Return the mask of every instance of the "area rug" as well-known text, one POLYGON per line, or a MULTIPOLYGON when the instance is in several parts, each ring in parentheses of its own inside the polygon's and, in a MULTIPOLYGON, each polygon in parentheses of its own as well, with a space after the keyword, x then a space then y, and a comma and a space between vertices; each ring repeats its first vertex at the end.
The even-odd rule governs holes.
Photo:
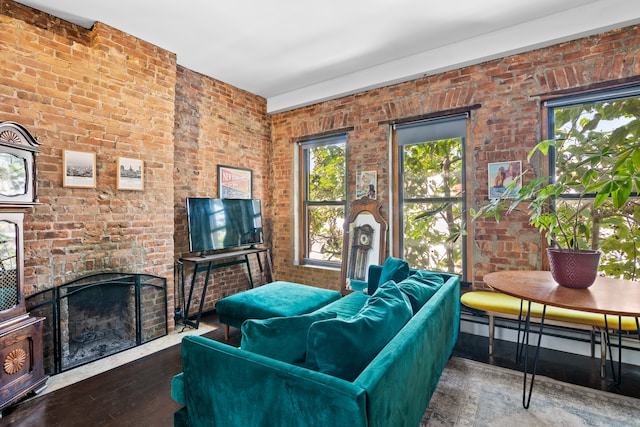
POLYGON ((475 426, 518 427, 543 426, 640 426, 640 399, 633 398, 565 383, 541 376, 536 376, 532 397, 529 409, 524 409, 522 405, 522 392, 523 376, 522 372, 507 369, 456 357, 450 359, 422 420, 420 426, 475 426))

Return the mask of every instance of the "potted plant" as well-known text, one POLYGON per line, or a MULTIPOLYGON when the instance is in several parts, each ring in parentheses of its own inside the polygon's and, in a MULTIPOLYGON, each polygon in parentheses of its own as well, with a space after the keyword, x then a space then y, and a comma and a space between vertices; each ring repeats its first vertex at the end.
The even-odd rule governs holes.
MULTIPOLYGON (((594 282, 597 272, 600 255, 597 246, 598 223, 592 219, 597 212, 605 221, 620 213, 626 206, 630 196, 637 195, 640 179, 640 147, 637 138, 629 143, 621 144, 615 140, 597 150, 586 150, 578 144, 567 144, 562 151, 567 162, 563 163, 563 169, 554 181, 550 176, 536 177, 518 188, 518 183, 527 173, 526 168, 505 190, 501 197, 493 199, 477 211, 471 210, 473 220, 492 217, 498 222, 502 215, 508 215, 516 210, 525 212, 529 219, 529 224, 535 227, 544 235, 549 246, 547 252, 549 263, 554 280, 565 287, 586 288, 594 282)), ((550 148, 555 146, 554 140, 546 140, 537 144, 528 155, 529 163, 536 152, 548 157, 550 148)))

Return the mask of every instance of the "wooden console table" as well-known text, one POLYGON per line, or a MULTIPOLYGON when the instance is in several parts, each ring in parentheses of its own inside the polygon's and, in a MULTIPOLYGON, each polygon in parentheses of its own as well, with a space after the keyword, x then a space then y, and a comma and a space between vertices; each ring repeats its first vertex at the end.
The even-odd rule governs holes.
MULTIPOLYGON (((487 274, 483 278, 486 284, 495 290, 528 302, 522 344, 525 353, 524 364, 523 408, 529 408, 536 370, 546 309, 547 305, 570 309, 603 314, 614 380, 619 382, 621 374, 622 348, 621 316, 640 317, 640 283, 631 281, 601 277, 597 277, 593 285, 586 289, 574 289, 561 286, 556 283, 548 271, 501 271, 487 274), (528 340, 530 320, 529 315, 532 301, 543 305, 537 345, 532 368, 531 379, 527 398, 528 352, 528 340), (608 330, 607 315, 617 316, 619 328, 618 333, 618 380, 615 379, 615 373, 608 330)), ((519 320, 523 318, 523 308, 521 304, 519 320)), ((520 320, 519 322, 518 345, 520 345, 520 320)))
POLYGON ((264 270, 260 257, 260 253, 265 253, 266 262, 269 268, 269 275, 273 274, 269 248, 250 248, 216 254, 188 257, 179 259, 181 263, 189 263, 193 264, 193 272, 189 287, 188 296, 185 300, 185 279, 182 280, 182 294, 184 311, 183 316, 183 330, 188 326, 198 329, 201 317, 207 290, 210 282, 212 270, 218 269, 229 266, 242 264, 246 264, 251 289, 254 286, 249 259, 249 255, 256 255, 260 271, 263 272, 264 270), (195 321, 189 320, 189 313, 191 306, 192 298, 197 276, 202 272, 206 272, 200 301, 197 316, 195 321))

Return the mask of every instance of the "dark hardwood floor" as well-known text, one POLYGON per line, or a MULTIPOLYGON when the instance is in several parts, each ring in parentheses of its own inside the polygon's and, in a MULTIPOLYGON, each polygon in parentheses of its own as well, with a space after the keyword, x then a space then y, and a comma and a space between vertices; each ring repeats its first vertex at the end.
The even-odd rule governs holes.
MULTIPOLYGON (((172 426, 174 413, 179 407, 170 397, 171 377, 181 371, 180 346, 176 345, 136 361, 64 388, 17 404, 4 411, 0 426, 94 427, 99 426, 172 426)), ((611 379, 601 380, 599 374, 599 360, 567 353, 542 349, 537 374, 568 382, 633 397, 640 398, 640 366, 623 365, 623 380, 621 385, 615 385, 611 379)), ((514 343, 503 341, 496 341, 493 358, 487 355, 488 338, 462 333, 459 338, 454 355, 509 368, 518 369, 514 362, 516 347, 514 343)), ((239 345, 239 332, 232 328, 230 344, 239 345)), ((211 339, 222 340, 222 329, 207 334, 211 339)))

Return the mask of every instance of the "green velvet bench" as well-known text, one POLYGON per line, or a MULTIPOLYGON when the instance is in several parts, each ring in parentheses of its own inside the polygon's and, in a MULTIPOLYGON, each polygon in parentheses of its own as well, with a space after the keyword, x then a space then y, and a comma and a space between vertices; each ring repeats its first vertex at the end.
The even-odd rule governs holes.
POLYGON ((277 281, 220 299, 216 305, 216 311, 223 326, 225 340, 229 339, 229 326, 240 328, 246 319, 265 319, 273 317, 283 317, 294 316, 312 312, 342 297, 340 292, 291 282, 277 281))

